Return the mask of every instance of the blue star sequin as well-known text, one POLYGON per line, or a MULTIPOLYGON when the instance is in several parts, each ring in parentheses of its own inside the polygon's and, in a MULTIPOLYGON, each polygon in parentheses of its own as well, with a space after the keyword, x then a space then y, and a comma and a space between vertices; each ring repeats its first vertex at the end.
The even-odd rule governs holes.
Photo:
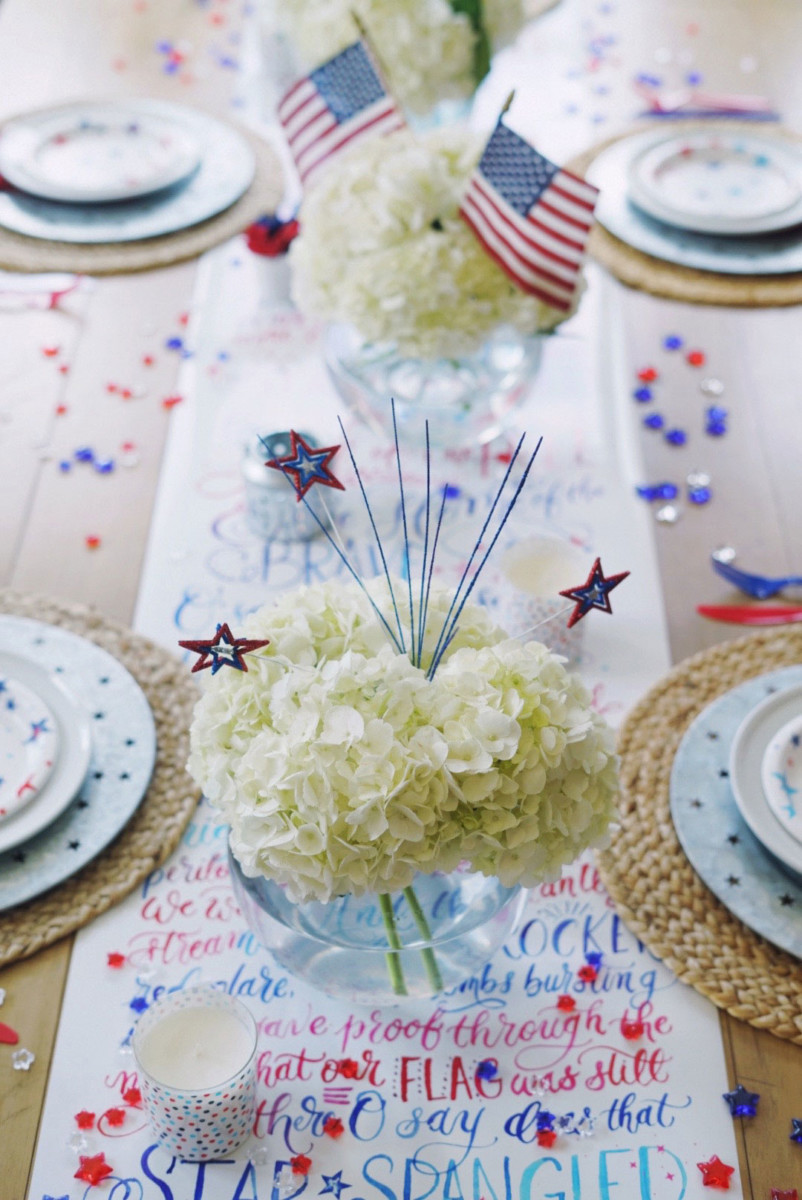
POLYGON ((666 441, 672 445, 681 446, 685 444, 687 440, 687 435, 685 431, 679 428, 675 428, 666 432, 664 436, 666 441))
POLYGON ((553 1130, 555 1118, 553 1114, 547 1111, 543 1111, 537 1115, 536 1122, 538 1131, 549 1130, 553 1130))
POLYGON ((134 998, 130 1001, 129 1006, 132 1010, 138 1013, 142 1013, 149 1007, 146 999, 142 995, 134 998))
POLYGON ((680 349, 683 345, 683 339, 677 335, 669 335, 663 339, 663 347, 668 350, 672 351, 680 349))
POLYGON ((602 570, 600 558, 597 558, 585 583, 574 588, 562 590, 559 594, 576 602, 567 625, 569 629, 594 608, 613 614, 609 596, 610 592, 628 577, 631 572, 627 571, 606 578, 602 570))
POLYGON ((494 1079, 499 1073, 497 1064, 491 1059, 481 1061, 477 1066, 476 1075, 478 1079, 488 1081, 494 1079))
POLYGON ((729 1107, 732 1117, 751 1117, 755 1115, 760 1095, 756 1093, 751 1093, 739 1083, 733 1091, 723 1094, 723 1097, 729 1107))
POLYGON ((639 402, 644 403, 653 400, 653 390, 645 385, 634 390, 633 394, 633 398, 639 402))
POLYGON ((339 449, 339 445, 326 447, 314 448, 307 443, 304 438, 295 431, 290 430, 291 453, 281 458, 268 460, 266 466, 283 471, 289 477, 295 488, 299 502, 315 483, 345 491, 343 484, 337 479, 329 468, 329 464, 339 449))
POLYGON ((647 428, 658 430, 664 427, 665 421, 664 417, 657 413, 650 413, 643 419, 643 423, 647 428))
POLYGON ((600 951, 590 951, 585 954, 585 963, 598 971, 602 965, 603 955, 600 951))
POLYGON ((712 490, 708 487, 703 486, 699 487, 691 487, 688 491, 688 498, 691 503, 701 506, 709 502, 712 498, 712 490))
POLYGON ((802 1144, 802 1119, 795 1118, 791 1118, 792 1130, 791 1134, 789 1136, 791 1140, 799 1144, 802 1144))
POLYGON ((342 1180, 342 1172, 341 1170, 330 1176, 323 1174, 322 1178, 325 1184, 324 1188, 319 1191, 318 1195, 331 1194, 338 1200, 342 1191, 352 1186, 342 1180))
POLYGON ((663 500, 670 500, 677 497, 679 490, 675 484, 668 482, 665 482, 652 485, 644 485, 636 487, 636 492, 639 497, 648 501, 663 500))

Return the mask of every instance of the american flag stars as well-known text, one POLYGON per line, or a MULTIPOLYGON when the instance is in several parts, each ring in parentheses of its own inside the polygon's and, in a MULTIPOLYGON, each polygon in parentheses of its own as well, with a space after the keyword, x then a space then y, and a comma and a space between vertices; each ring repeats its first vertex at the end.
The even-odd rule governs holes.
POLYGON ((225 665, 244 672, 248 670, 243 656, 269 644, 269 639, 256 639, 234 638, 227 623, 218 624, 215 636, 211 639, 201 640, 195 639, 178 641, 180 646, 193 652, 200 656, 191 668, 193 673, 210 667, 213 675, 225 665))

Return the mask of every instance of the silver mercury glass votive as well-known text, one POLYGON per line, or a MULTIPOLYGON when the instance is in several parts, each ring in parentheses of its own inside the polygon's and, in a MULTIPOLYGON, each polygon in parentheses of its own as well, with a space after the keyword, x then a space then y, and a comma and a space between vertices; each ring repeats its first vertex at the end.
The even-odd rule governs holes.
MULTIPOLYGON (((285 478, 283 472, 265 465, 268 460, 284 458, 292 452, 289 430, 250 438, 244 449, 242 468, 245 485, 248 526, 253 533, 266 540, 285 542, 309 540, 322 532, 320 527, 309 512, 305 503, 298 500, 291 478, 285 478)), ((327 528, 331 526, 322 505, 316 505, 314 495, 310 493, 309 500, 321 522, 327 528)), ((300 432, 300 437, 313 449, 319 444, 309 433, 300 432)))

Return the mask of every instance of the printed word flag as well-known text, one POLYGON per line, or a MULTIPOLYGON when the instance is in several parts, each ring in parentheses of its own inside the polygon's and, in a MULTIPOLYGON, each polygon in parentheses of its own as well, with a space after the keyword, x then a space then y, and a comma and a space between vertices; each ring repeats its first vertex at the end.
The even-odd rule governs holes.
POLYGON ((484 247, 518 287, 560 311, 571 309, 599 190, 551 162, 499 120, 467 187, 459 211, 484 247))
POLYGON ((303 185, 330 158, 363 137, 388 134, 404 127, 406 122, 394 99, 387 91, 368 48, 363 41, 357 41, 292 86, 279 105, 278 114, 303 185))

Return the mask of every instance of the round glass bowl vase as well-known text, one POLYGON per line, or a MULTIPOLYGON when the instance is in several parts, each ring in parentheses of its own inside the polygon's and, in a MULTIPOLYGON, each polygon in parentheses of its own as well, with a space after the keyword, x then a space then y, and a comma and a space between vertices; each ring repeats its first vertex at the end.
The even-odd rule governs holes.
POLYGON ((280 886, 262 877, 247 877, 232 853, 228 855, 234 893, 250 929, 283 969, 315 988, 343 1001, 376 1005, 397 1003, 406 997, 427 998, 457 987, 472 975, 476 975, 515 928, 527 896, 523 888, 504 888, 498 880, 468 871, 416 876, 411 889, 389 896, 399 948, 394 951, 389 944, 381 899, 375 894, 342 897, 328 902, 293 903, 280 886), (429 935, 421 933, 421 918, 429 935))
POLYGON ((510 327, 500 327, 493 331, 476 351, 463 357, 423 359, 401 355, 392 343, 369 343, 351 326, 336 323, 327 330, 324 349, 328 372, 343 401, 368 425, 393 438, 390 398, 394 399, 399 435, 420 442, 425 419, 429 418, 431 443, 448 446, 485 444, 499 435, 511 420, 511 416, 524 399, 541 362, 543 336, 524 334, 510 327))

